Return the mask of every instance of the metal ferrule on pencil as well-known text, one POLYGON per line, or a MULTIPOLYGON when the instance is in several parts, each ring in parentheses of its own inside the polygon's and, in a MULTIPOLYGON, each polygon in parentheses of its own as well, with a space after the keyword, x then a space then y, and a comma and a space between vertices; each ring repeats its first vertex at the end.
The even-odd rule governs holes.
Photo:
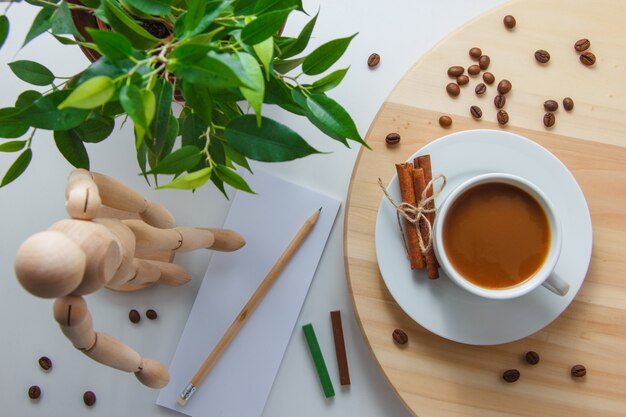
POLYGON ((197 389, 197 387, 191 383, 189 383, 186 387, 181 393, 179 399, 178 403, 185 403, 190 399, 197 389))

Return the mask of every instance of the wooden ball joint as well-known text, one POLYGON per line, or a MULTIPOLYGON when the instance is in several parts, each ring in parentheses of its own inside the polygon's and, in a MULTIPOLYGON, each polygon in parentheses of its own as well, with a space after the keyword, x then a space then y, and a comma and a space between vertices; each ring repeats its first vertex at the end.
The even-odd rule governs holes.
POLYGON ((70 174, 66 191, 66 207, 71 218, 59 221, 46 230, 29 237, 19 248, 15 261, 15 271, 20 284, 33 295, 44 298, 56 298, 53 309, 54 317, 64 334, 76 348, 94 360, 120 370, 133 373, 141 383, 152 388, 163 388, 169 381, 168 370, 159 362, 142 356, 124 343, 106 334, 94 331, 92 319, 83 296, 105 287, 120 291, 135 291, 157 283, 176 287, 189 282, 191 278, 183 267, 171 263, 174 252, 206 248, 223 251, 235 251, 246 243, 241 235, 231 230, 219 229, 174 227, 175 219, 165 208, 145 200, 141 195, 117 181, 104 175, 78 169, 70 174))

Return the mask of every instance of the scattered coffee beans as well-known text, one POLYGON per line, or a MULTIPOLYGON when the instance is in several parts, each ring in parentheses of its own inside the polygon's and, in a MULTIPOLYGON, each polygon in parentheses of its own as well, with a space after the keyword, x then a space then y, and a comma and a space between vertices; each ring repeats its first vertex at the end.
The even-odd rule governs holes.
POLYGON ((574 47, 576 51, 581 52, 582 52, 586 50, 590 47, 590 43, 589 39, 584 38, 575 42, 575 43, 574 47))
POLYGON ((376 53, 372 53, 368 58, 367 63, 370 68, 373 68, 377 66, 380 62, 380 55, 376 53))
POLYGON ((585 366, 578 364, 580 365, 574 365, 571 369, 571 375, 574 377, 584 377, 586 374, 586 370, 585 366))
POLYGON ((500 94, 494 97, 494 106, 499 109, 502 109, 504 106, 506 102, 506 98, 504 95, 500 94))
POLYGON ((506 15, 503 20, 504 25, 507 29, 511 29, 515 27, 516 25, 516 19, 511 15, 506 15))
POLYGON ((579 58, 581 62, 582 63, 587 66, 590 66, 595 64, 596 60, 596 58, 594 54, 590 52, 586 51, 581 54, 579 58))
POLYGON ((506 94, 511 91, 512 87, 511 81, 504 79, 499 82, 499 83, 497 87, 498 92, 503 95, 506 94))
MULTIPOLYGON (((158 315, 156 311, 152 309, 148 309, 146 312, 146 316, 149 320, 153 320, 157 319, 158 315)), ((398 142, 399 140, 399 134, 398 136, 398 142)))
POLYGON ((555 111, 558 109, 558 103, 554 100, 546 100, 543 105, 546 111, 554 112, 555 111))
MULTIPOLYGON (((401 138, 399 134, 394 132, 391 133, 390 133, 386 136, 385 140, 387 144, 394 145, 400 142, 401 138)), ((156 316, 156 311, 155 314, 156 316)))
POLYGON ((439 122, 440 126, 446 128, 450 127, 452 123, 452 119, 451 117, 446 115, 442 115, 441 117, 440 115, 439 122))
POLYGON ((480 108, 480 107, 474 105, 470 107, 470 112, 473 118, 478 119, 480 119, 482 116, 482 111, 480 108))
POLYGON ((475 92, 477 95, 481 95, 485 93, 487 88, 486 89, 486 85, 483 83, 479 83, 475 88, 475 92))
POLYGON ((512 383, 518 380, 520 376, 520 372, 516 369, 510 369, 503 372, 502 377, 506 382, 511 383, 512 383))
POLYGON ((571 111, 574 107, 574 102, 572 98, 568 97, 567 97, 563 99, 563 106, 566 111, 571 111))
POLYGON ((462 85, 464 85, 468 84, 470 80, 468 76, 466 75, 460 75, 456 80, 457 84, 462 85))
POLYGON ((51 369, 52 365, 52 364, 51 360, 47 357, 45 356, 43 356, 39 358, 38 362, 40 366, 42 369, 47 371, 47 370, 51 369))
POLYGON ((547 51, 543 50, 537 50, 534 54, 535 58, 538 62, 543 64, 547 63, 550 59, 550 55, 547 51))
POLYGON ((544 114, 543 118, 543 122, 546 127, 550 127, 554 126, 556 119, 554 113, 550 112, 548 112, 544 114))
POLYGON ((451 77, 457 77, 463 74, 465 70, 462 66, 450 66, 452 67, 448 68, 447 74, 451 77))
POLYGON ((469 54, 471 58, 475 59, 479 59, 480 58, 482 54, 482 50, 481 49, 477 47, 474 47, 469 50, 469 54))
POLYGON ((485 70, 489 67, 490 63, 490 57, 486 55, 482 55, 479 59, 479 66, 481 70, 485 70))
POLYGON ((482 77, 484 82, 487 84, 491 85, 492 84, 495 82, 495 76, 490 72, 484 72, 482 77))
POLYGON ((403 330, 399 329, 395 329, 392 334, 393 339, 397 344, 402 345, 406 344, 408 341, 408 337, 406 333, 403 330))
POLYGON ((539 354, 537 352, 533 351, 528 351, 527 353, 526 351, 525 358, 526 362, 532 365, 536 365, 540 360, 539 354))
POLYGON ((87 405, 89 407, 93 406, 96 402, 96 396, 94 392, 90 391, 86 391, 83 395, 83 400, 86 406, 87 405))
POLYGON ((468 67, 468 73, 471 75, 476 75, 480 73, 481 69, 479 65, 472 65, 468 67))
POLYGON ((497 120, 500 125, 505 125, 507 124, 509 120, 509 116, 507 112, 504 110, 502 109, 497 112, 497 120))
POLYGON ((41 390, 39 386, 35 385, 29 387, 28 392, 29 399, 30 398, 34 400, 39 398, 41 394, 41 390))
POLYGON ((458 84, 454 83, 450 83, 446 86, 446 90, 450 96, 458 96, 460 93, 460 88, 458 84))
POLYGON ((139 322, 141 318, 140 314, 137 310, 133 309, 129 311, 129 320, 133 323, 137 323, 139 322))

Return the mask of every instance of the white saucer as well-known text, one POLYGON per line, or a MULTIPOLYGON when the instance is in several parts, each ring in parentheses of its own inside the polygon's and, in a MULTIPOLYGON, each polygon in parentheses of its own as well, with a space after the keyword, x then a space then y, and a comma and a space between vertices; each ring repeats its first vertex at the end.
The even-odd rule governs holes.
MULTIPOLYGON (((560 298, 542 286, 519 298, 508 300, 488 300, 472 294, 456 285, 440 269, 440 279, 428 280, 425 270, 411 270, 397 222, 394 206, 383 196, 377 216, 375 235, 377 260, 385 284, 400 307, 421 326, 442 337, 458 342, 475 345, 492 345, 510 342, 526 337, 543 328, 560 315, 575 297, 586 275, 592 251, 592 228, 589 210, 582 192, 574 177, 560 160, 543 147, 521 136, 503 131, 489 130, 472 130, 450 134, 427 145, 412 156, 411 161, 418 155, 431 154, 433 176, 444 173, 449 183, 437 198, 437 206, 459 184, 472 176, 492 172, 510 173, 523 177, 534 183, 549 197, 562 224, 563 234, 562 250, 555 272, 570 284, 569 294, 560 298)), ((387 188, 391 196, 397 201, 401 200, 397 177, 394 176, 387 188)))

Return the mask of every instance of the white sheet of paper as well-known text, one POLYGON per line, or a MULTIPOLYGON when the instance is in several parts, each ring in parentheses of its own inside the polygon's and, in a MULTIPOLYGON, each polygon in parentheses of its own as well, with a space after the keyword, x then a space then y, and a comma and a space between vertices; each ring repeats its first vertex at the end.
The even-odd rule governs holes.
POLYGON ((243 177, 258 195, 238 192, 235 196, 223 227, 235 230, 242 234, 248 243, 241 249, 231 253, 214 252, 170 366, 170 383, 158 393, 157 404, 194 417, 257 417, 261 415, 339 208, 340 202, 332 198, 259 171, 243 177), (321 206, 322 212, 314 228, 279 277, 220 358, 186 406, 180 407, 176 402, 179 395, 303 224, 321 206))

